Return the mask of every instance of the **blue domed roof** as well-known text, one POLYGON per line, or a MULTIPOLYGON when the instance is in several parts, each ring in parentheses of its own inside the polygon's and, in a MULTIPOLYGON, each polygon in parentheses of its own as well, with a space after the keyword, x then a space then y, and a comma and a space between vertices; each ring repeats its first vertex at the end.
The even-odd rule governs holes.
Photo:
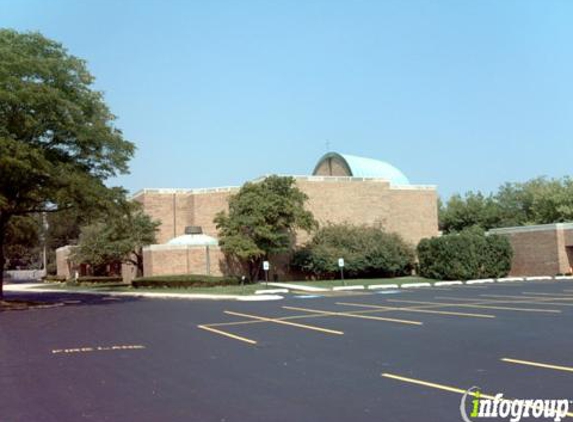
POLYGON ((409 185, 410 181, 399 169, 386 162, 369 158, 331 152, 323 156, 319 161, 315 168, 314 175, 323 162, 329 159, 334 159, 341 163, 347 170, 349 176, 371 178, 378 178, 387 180, 393 185, 409 185))

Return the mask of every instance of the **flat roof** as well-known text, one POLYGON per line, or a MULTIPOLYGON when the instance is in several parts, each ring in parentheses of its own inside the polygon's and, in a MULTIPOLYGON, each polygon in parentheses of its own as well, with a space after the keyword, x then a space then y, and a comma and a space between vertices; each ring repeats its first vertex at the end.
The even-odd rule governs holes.
MULTIPOLYGON (((339 176, 320 176, 298 175, 290 175, 280 174, 277 176, 292 177, 298 180, 302 180, 312 182, 372 182, 389 183, 391 190, 437 190, 437 185, 392 185, 389 180, 383 178, 369 177, 339 176)), ((137 191, 131 195, 132 199, 146 193, 161 194, 196 194, 234 191, 240 189, 240 186, 228 186, 224 187, 202 188, 145 188, 137 191)), ((272 174, 266 174, 250 181, 255 183, 260 182, 272 174)))
POLYGON ((489 230, 489 233, 496 234, 506 234, 519 233, 541 231, 569 230, 573 230, 573 223, 555 223, 553 224, 534 225, 522 226, 518 226, 501 228, 493 229, 489 230))

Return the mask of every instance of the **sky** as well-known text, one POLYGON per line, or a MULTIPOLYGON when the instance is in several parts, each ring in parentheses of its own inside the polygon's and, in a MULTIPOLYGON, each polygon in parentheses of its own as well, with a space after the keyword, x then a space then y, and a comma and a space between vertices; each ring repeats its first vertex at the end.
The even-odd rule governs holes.
POLYGON ((437 185, 441 197, 472 190, 494 191, 503 183, 524 181, 537 176, 560 177, 573 174, 573 1, 427 0, 364 1, 275 0, 187 0, 0 0, 0 26, 25 31, 37 31, 64 44, 72 55, 84 58, 96 79, 95 88, 102 91, 126 138, 138 146, 131 164, 131 173, 109 181, 133 192, 143 188, 188 188, 234 186, 267 173, 310 175, 317 161, 328 150, 380 159, 400 168, 413 183, 437 185))

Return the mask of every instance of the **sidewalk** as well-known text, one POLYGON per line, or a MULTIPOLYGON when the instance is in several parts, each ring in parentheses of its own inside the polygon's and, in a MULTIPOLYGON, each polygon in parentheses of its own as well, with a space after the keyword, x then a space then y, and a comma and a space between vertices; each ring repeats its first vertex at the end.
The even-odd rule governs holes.
POLYGON ((4 292, 11 292, 40 293, 88 294, 95 295, 122 297, 138 297, 158 299, 181 299, 194 300, 198 299, 219 300, 256 301, 279 300, 284 299, 281 295, 237 295, 186 293, 165 293, 143 292, 117 292, 109 291, 107 292, 95 291, 87 289, 57 289, 41 286, 47 286, 43 283, 23 283, 21 284, 10 284, 4 285, 4 292))

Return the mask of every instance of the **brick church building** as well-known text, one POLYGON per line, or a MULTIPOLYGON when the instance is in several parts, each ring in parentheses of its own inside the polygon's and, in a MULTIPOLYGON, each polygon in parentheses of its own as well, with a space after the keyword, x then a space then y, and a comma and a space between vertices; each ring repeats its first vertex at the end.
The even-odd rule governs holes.
MULTIPOLYGON (((397 233, 414 246, 423 238, 438 235, 437 191, 435 186, 415 185, 398 169, 383 161, 332 152, 320 158, 311 175, 293 176, 299 189, 308 195, 306 206, 320 224, 333 223, 349 223, 359 225, 378 225, 390 232, 397 233)), ((225 258, 217 245, 217 230, 213 221, 216 213, 227 208, 228 197, 239 191, 240 187, 225 187, 204 189, 144 189, 134 194, 133 199, 141 203, 145 212, 161 222, 158 234, 158 244, 144 248, 144 276, 171 274, 206 274, 219 275, 229 272, 225 258)), ((274 268, 282 278, 288 278, 287 268, 274 268)), ((298 245, 304 243, 309 237, 302 232, 297 238, 298 245)))

